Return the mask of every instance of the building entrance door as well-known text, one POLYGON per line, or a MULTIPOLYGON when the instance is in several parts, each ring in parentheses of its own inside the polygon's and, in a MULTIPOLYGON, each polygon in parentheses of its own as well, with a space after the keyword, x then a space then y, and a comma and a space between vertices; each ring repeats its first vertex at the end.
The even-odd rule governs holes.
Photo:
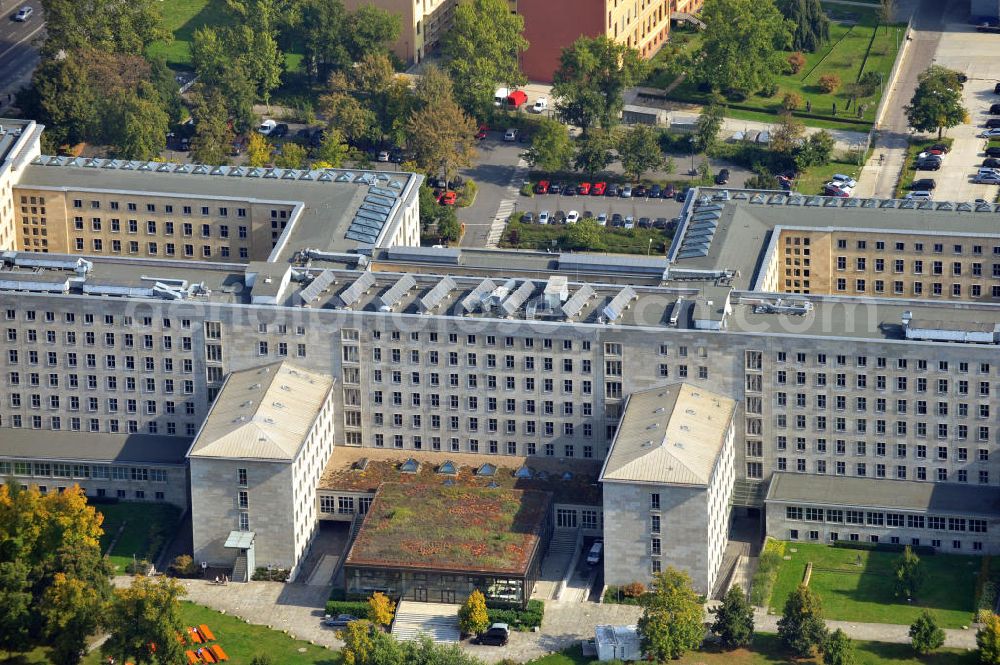
POLYGON ((455 604, 455 594, 454 590, 441 590, 441 602, 444 603, 455 604))
POLYGON ((418 587, 414 589, 414 600, 418 602, 427 602, 427 589, 422 587, 418 587))

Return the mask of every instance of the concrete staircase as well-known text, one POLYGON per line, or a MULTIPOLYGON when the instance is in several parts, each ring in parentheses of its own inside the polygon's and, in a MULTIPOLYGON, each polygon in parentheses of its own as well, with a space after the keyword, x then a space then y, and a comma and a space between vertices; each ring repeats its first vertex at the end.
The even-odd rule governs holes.
POLYGON ((421 632, 427 635, 435 642, 457 643, 460 639, 460 632, 458 624, 458 613, 460 606, 453 604, 431 603, 423 603, 411 601, 401 601, 397 608, 391 632, 394 637, 401 641, 414 640, 421 632))
POLYGON ((231 581, 236 582, 248 582, 249 580, 247 565, 247 558, 243 555, 238 555, 234 564, 231 581))
POLYGON ((555 529, 549 545, 548 551, 543 560, 540 572, 532 597, 537 599, 550 600, 554 599, 560 584, 572 560, 577 540, 577 531, 570 529, 555 529))

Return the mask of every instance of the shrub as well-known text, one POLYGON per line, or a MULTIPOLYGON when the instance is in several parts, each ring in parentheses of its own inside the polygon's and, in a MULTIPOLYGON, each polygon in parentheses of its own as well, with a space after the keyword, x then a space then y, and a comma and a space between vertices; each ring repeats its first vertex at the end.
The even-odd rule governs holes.
POLYGON ((621 586, 609 585, 604 592, 603 602, 607 604, 639 605, 641 596, 631 596, 625 593, 625 586, 621 586))
POLYGON ((818 79, 818 84, 821 91, 827 94, 831 94, 837 91, 841 85, 841 80, 839 76, 835 74, 825 74, 818 79))
POLYGON ((794 52, 788 56, 787 61, 791 74, 798 74, 806 64, 806 59, 802 52, 794 52))
POLYGON ((374 592, 368 601, 368 605, 367 618, 377 625, 388 626, 392 624, 395 611, 397 605, 387 596, 379 592, 374 592))
POLYGON ((360 618, 366 618, 369 608, 367 601, 355 601, 331 600, 326 602, 325 609, 325 613, 334 616, 341 614, 348 614, 360 618))
POLYGON ((768 540, 765 545, 759 558, 757 571, 752 578, 750 600, 751 604, 758 606, 767 606, 777 577, 778 570, 783 559, 785 545, 782 541, 768 540))
POLYGON ((646 588, 644 584, 640 582, 633 582, 622 587, 622 592, 626 597, 635 598, 641 597, 646 592, 646 588))
POLYGON ((147 559, 135 559, 126 565, 126 573, 134 575, 145 575, 149 572, 150 563, 147 559))
POLYGON ((476 634, 485 631, 488 627, 490 623, 483 594, 478 590, 474 590, 469 596, 459 611, 459 626, 463 634, 476 634))
POLYGON ((792 92, 784 94, 781 105, 783 110, 791 112, 796 110, 802 106, 803 100, 799 94, 792 92))
POLYGON ((459 194, 457 202, 459 207, 468 207, 474 203, 478 191, 478 187, 475 182, 470 179, 465 182, 463 187, 459 194))
POLYGON ((525 609, 511 608, 486 608, 490 623, 507 623, 513 630, 522 631, 529 631, 536 627, 541 627, 544 613, 544 602, 537 600, 530 600, 525 609))
POLYGON ((272 581, 285 582, 289 578, 290 570, 277 568, 269 570, 265 567, 257 567, 251 577, 252 581, 272 581))
POLYGON ((189 555, 178 555, 169 566, 169 573, 176 577, 191 577, 196 575, 199 571, 199 567, 189 555))
POLYGON ((757 92, 758 96, 766 98, 770 98, 777 94, 778 90, 778 87, 776 83, 770 83, 759 91, 757 92))

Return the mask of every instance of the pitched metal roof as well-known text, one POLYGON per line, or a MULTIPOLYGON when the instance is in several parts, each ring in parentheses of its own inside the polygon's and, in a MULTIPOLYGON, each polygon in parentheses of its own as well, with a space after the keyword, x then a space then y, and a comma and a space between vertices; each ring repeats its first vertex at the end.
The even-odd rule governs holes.
POLYGON ((286 362, 280 362, 231 373, 226 381, 187 457, 263 459, 289 461, 294 459, 328 397, 333 381, 329 376, 300 369, 286 362))
POLYGON ((715 464, 725 442, 736 404, 731 398, 684 383, 633 393, 628 399, 622 419, 600 477, 601 482, 636 482, 656 484, 707 485, 710 481, 715 464))

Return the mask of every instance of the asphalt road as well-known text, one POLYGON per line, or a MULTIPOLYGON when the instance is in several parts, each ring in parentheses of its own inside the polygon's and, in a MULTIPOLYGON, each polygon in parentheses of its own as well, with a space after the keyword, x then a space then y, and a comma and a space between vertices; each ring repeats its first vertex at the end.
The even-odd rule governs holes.
POLYGON ((43 33, 44 23, 41 13, 41 4, 39 0, 0 0, 0 110, 9 107, 9 95, 16 93, 28 80, 39 60, 38 51, 34 43, 43 33), (27 22, 13 22, 12 17, 22 6, 31 6, 34 10, 34 14, 27 22))

